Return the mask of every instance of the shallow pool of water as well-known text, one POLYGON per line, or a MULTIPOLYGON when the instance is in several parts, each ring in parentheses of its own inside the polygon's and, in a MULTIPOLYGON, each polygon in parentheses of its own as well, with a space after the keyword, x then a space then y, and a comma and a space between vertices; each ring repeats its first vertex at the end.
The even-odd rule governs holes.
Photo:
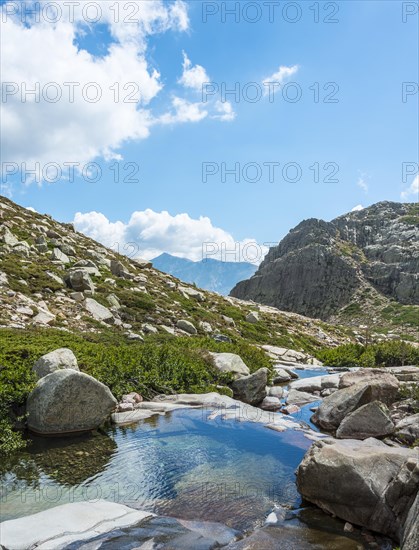
POLYGON ((208 420, 209 411, 184 409, 150 419, 130 427, 110 428, 107 433, 67 438, 46 438, 34 437, 28 451, 20 454, 4 466, 2 478, 2 520, 23 516, 67 502, 104 498, 161 514, 193 519, 209 519, 222 522, 239 529, 247 529, 261 523, 274 506, 293 508, 301 504, 295 485, 295 470, 311 442, 299 432, 289 430, 282 433, 272 431, 260 425, 232 420, 208 420))

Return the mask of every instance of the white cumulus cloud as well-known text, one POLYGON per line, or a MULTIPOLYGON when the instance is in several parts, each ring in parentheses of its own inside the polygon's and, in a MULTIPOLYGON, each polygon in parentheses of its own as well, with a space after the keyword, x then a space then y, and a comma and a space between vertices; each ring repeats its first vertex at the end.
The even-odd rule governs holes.
POLYGON ((411 184, 408 188, 401 192, 401 199, 404 200, 409 200, 410 197, 414 201, 418 201, 419 199, 419 173, 414 179, 411 184))
POLYGON ((202 86, 205 82, 209 82, 209 78, 207 74, 205 69, 200 65, 193 65, 185 52, 183 52, 183 73, 178 82, 187 88, 191 88, 196 91, 201 92, 202 90, 202 86))
POLYGON ((156 212, 150 209, 142 211, 134 211, 127 223, 121 221, 111 222, 104 214, 96 212, 76 213, 74 220, 74 225, 77 230, 111 248, 131 257, 143 257, 151 259, 164 252, 181 257, 198 261, 205 257, 209 257, 226 261, 247 261, 257 264, 262 260, 268 249, 265 245, 260 245, 253 239, 248 238, 237 242, 230 233, 212 224, 210 218, 203 216, 196 219, 192 218, 186 213, 171 215, 168 211, 156 212))
POLYGON ((360 204, 356 205, 356 206, 352 208, 351 212, 360 211, 364 209, 364 206, 360 204))
MULTIPOLYGON (((25 25, 18 16, 5 18, 2 23, 2 70, 3 92, 9 92, 1 105, 2 133, 8 137, 3 143, 1 153, 3 161, 19 164, 26 163, 28 170, 37 164, 74 162, 83 165, 98 157, 108 159, 119 158, 118 150, 126 141, 147 138, 153 121, 148 105, 162 88, 159 72, 151 66, 146 58, 147 39, 151 35, 169 30, 177 31, 189 28, 186 5, 179 1, 168 3, 156 0, 152 2, 118 2, 119 17, 111 9, 112 3, 104 1, 94 3, 101 9, 100 23, 107 25, 113 40, 104 56, 94 55, 78 47, 77 41, 86 29, 80 2, 74 12, 74 20, 70 20, 65 9, 61 18, 54 25, 42 19, 25 25), (127 24, 123 21, 136 5, 135 23, 127 24), (131 7, 130 12, 123 12, 129 3, 131 7), (25 93, 25 86, 28 91, 35 90, 35 94, 25 93)), ((8 4, 2 6, 3 13, 8 4)))
POLYGON ((298 65, 288 66, 281 65, 276 72, 275 72, 270 76, 264 78, 262 82, 265 87, 266 85, 265 93, 267 94, 269 92, 268 85, 273 83, 278 84, 282 84, 284 81, 298 72, 299 67, 298 65))

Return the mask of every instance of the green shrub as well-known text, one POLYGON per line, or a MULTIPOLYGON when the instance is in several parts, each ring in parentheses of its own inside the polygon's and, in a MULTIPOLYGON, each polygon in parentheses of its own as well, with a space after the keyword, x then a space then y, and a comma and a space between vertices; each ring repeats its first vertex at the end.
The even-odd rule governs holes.
MULTIPOLYGON (((31 368, 39 357, 57 348, 66 347, 71 348, 77 358, 80 370, 95 377, 108 386, 117 398, 133 390, 140 392, 147 400, 159 393, 204 393, 218 390, 215 386, 226 386, 231 380, 229 373, 221 373, 213 367, 208 351, 238 353, 253 373, 261 367, 271 368, 271 363, 263 351, 242 341, 235 343, 219 343, 208 337, 183 337, 177 338, 160 336, 150 339, 145 343, 129 342, 120 334, 109 329, 101 334, 76 334, 53 329, 30 329, 26 330, 0 329, 0 398, 3 406, 0 410, 0 453, 10 453, 24 445, 20 433, 13 431, 10 411, 14 408, 23 406, 36 381, 31 368)), ((229 389, 220 390, 228 395, 229 389)))
POLYGON ((386 367, 404 365, 419 365, 419 349, 405 342, 399 341, 390 341, 365 346, 358 344, 349 344, 330 349, 319 350, 316 354, 319 359, 329 366, 338 367, 386 367))

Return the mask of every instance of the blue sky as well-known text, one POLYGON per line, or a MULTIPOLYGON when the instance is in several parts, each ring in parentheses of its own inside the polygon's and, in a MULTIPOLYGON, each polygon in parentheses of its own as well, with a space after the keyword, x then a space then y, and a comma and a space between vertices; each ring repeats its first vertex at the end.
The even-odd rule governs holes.
MULTIPOLYGON (((236 2, 147 2, 156 13, 139 15, 152 25, 120 23, 111 25, 106 17, 88 26, 82 16, 73 25, 63 18, 55 25, 44 21, 23 25, 10 15, 2 30, 2 81, 19 83, 19 90, 2 102, 2 137, 7 143, 2 152, 3 192, 17 202, 64 221, 72 221, 78 212, 78 227, 106 244, 135 241, 146 255, 166 251, 199 260, 199 242, 210 240, 276 242, 303 219, 311 217, 331 219, 359 205, 365 206, 381 200, 417 200, 418 178, 413 164, 418 162, 418 97, 418 43, 419 15, 403 14, 403 1, 346 1, 338 2, 280 2, 271 23, 266 3, 259 2, 260 21, 249 22, 256 12, 252 2, 240 2, 239 22, 221 12, 236 2), (71 104, 64 98, 56 102, 22 103, 21 82, 64 82, 70 80, 82 83, 96 81, 104 88, 111 82, 137 82, 146 99, 135 106, 103 100, 93 105, 81 100, 71 104), (23 162, 34 163, 94 162, 101 166, 103 176, 93 184, 76 172, 74 182, 65 177, 55 183, 20 182, 21 173, 5 176, 4 163, 15 163, 20 169, 23 162), (202 76, 220 88, 238 86, 240 92, 264 90, 263 80, 279 82, 272 103, 266 95, 256 102, 217 94, 202 102, 202 76), (302 173, 299 181, 286 181, 282 174, 283 167, 291 162, 302 173), (116 154, 122 179, 134 166, 138 182, 114 181, 116 154), (222 162, 229 170, 239 163, 240 182, 229 176, 222 182, 222 162), (260 181, 249 182, 256 168, 242 175, 244 165, 257 162, 261 171, 260 181), (202 181, 203 163, 209 163, 217 173, 202 181), (274 182, 269 182, 267 163, 277 163, 274 182), (283 88, 291 97, 298 90, 301 99, 292 103, 283 98, 283 88), (403 82, 410 82, 412 93, 402 102, 403 82), (403 179, 402 164, 409 163, 410 174, 403 179), (319 6, 319 22, 314 22, 313 4, 319 6), (324 181, 333 169, 337 182, 324 181), (314 182, 314 167, 318 165, 320 181, 314 182), (333 103, 322 102, 333 91, 333 103), (320 102, 313 100, 317 88, 320 102), (323 22, 329 16, 338 22, 323 22)), ((404 10, 414 10, 414 2, 406 2, 404 10)), ((284 177, 293 180, 294 167, 284 177)))

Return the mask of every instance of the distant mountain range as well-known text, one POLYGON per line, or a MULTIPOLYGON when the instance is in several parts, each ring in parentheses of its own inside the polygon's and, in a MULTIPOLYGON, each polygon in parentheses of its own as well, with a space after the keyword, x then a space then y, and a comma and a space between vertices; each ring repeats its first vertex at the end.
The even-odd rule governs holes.
POLYGON ((222 295, 228 295, 231 290, 238 282, 251 277, 257 271, 257 266, 246 262, 225 262, 209 258, 194 262, 191 260, 177 257, 164 253, 152 260, 153 266, 160 271, 170 274, 188 283, 194 283, 200 288, 216 292, 222 295))

